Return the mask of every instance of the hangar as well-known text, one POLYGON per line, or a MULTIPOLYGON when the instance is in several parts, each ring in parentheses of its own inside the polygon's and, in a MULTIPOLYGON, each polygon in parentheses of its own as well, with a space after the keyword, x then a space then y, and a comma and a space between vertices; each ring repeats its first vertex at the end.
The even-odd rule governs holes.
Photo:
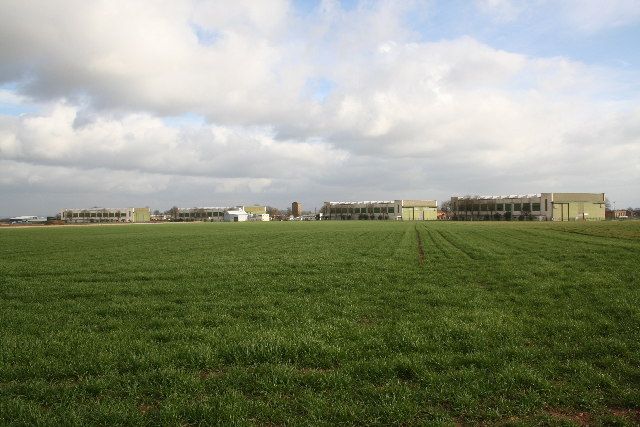
POLYGON ((605 219, 605 193, 539 193, 535 194, 491 196, 455 196, 451 198, 451 208, 454 219, 469 220, 533 219, 555 221, 589 221, 605 219))

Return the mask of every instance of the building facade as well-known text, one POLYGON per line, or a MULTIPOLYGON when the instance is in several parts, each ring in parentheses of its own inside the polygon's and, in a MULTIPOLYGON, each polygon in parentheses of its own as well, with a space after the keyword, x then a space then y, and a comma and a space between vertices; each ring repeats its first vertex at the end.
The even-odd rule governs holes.
POLYGON ((324 202, 323 211, 323 219, 336 220, 433 220, 437 219, 437 200, 392 200, 390 201, 365 201, 343 202, 324 202))
POLYGON ((224 221, 231 222, 243 222, 248 220, 249 215, 242 207, 238 207, 233 209, 230 209, 224 212, 224 221))
POLYGON ((178 208, 177 212, 173 212, 174 220, 183 221, 229 221, 233 222, 250 220, 259 221, 269 221, 270 217, 266 212, 266 206, 261 206, 255 205, 247 207, 240 206, 232 207, 205 207, 183 208, 178 208))
POLYGON ((453 219, 464 220, 529 220, 570 221, 605 220, 605 193, 540 193, 538 194, 491 196, 455 196, 451 198, 451 210, 453 219))
POLYGON ((224 213, 230 209, 234 209, 231 207, 194 207, 192 208, 178 208, 177 211, 173 212, 174 220, 183 221, 224 221, 224 213))
POLYGON ((298 202, 293 202, 292 205, 291 212, 292 216, 297 217, 303 216, 302 215, 302 205, 298 202))
POLYGON ((114 223, 118 222, 125 223, 141 223, 150 221, 150 211, 148 207, 140 208, 99 208, 96 207, 87 209, 64 209, 60 211, 60 218, 69 223, 114 223))

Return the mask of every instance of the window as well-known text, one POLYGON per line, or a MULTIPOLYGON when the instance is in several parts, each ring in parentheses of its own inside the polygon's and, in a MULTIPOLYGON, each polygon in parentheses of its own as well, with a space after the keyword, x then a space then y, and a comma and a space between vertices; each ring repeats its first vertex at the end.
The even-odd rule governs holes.
POLYGON ((388 209, 388 213, 392 213, 393 215, 394 211, 394 207, 389 207, 388 209))
POLYGON ((504 204, 500 203, 499 202, 496 206, 496 210, 501 211, 505 210, 504 209, 504 204))
POLYGON ((540 211, 540 208, 541 204, 539 203, 532 203, 532 211, 540 211))
POLYGON ((515 203, 513 209, 515 211, 521 211, 522 209, 522 204, 520 203, 515 203))

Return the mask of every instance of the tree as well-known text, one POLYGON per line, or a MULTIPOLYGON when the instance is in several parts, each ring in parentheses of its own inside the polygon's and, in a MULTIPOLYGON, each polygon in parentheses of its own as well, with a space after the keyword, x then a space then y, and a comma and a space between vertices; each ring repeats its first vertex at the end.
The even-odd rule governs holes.
POLYGON ((179 217, 180 209, 176 206, 174 206, 166 212, 169 214, 172 219, 177 220, 179 217))
POLYGON ((204 219, 206 216, 206 212, 204 208, 194 208, 194 211, 196 218, 200 219, 204 219))
POLYGON ((266 206, 266 213, 270 215, 270 217, 278 217, 281 215, 281 211, 277 208, 270 206, 266 206))

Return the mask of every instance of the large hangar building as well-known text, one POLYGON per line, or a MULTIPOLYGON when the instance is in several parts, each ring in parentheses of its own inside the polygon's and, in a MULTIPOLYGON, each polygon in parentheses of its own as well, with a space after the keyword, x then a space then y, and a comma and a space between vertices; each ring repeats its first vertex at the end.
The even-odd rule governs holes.
POLYGON ((175 213, 176 217, 174 219, 181 221, 229 221, 233 222, 250 220, 255 221, 269 221, 269 216, 266 212, 266 206, 253 205, 245 207, 244 206, 224 207, 205 207, 179 208, 175 213), (230 215, 229 212, 235 212, 230 215))
POLYGON ((124 222, 137 223, 150 221, 150 211, 148 207, 140 208, 101 208, 96 207, 85 209, 64 209, 60 211, 60 218, 69 223, 89 223, 112 222, 124 222))
POLYGON ((323 211, 325 218, 333 220, 433 220, 437 219, 437 200, 413 200, 368 201, 324 202, 323 211))
POLYGON ((454 219, 471 220, 531 219, 555 221, 605 220, 605 193, 540 193, 538 194, 489 196, 455 196, 451 198, 451 208, 454 219))

